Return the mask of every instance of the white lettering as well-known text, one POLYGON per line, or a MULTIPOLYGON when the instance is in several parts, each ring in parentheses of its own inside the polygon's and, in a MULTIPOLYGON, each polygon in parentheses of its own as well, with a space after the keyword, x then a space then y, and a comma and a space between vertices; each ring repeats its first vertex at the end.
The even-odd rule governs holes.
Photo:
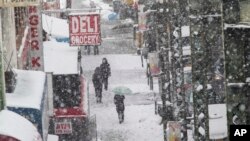
MULTIPOLYGON (((88 22, 87 21, 88 25, 88 32, 94 32, 94 29, 90 27, 90 17, 87 18, 88 22)), ((96 23, 97 22, 93 23, 96 24, 96 23)))
POLYGON ((71 36, 71 44, 74 45, 83 45, 81 44, 86 45, 92 45, 99 44, 100 42, 99 35, 89 35, 87 36, 71 36))
POLYGON ((71 29, 72 31, 70 32, 75 33, 79 32, 79 22, 77 17, 72 17, 71 21, 72 19, 72 24, 70 25, 72 25, 71 29))
POLYGON ((85 25, 89 24, 86 22, 87 17, 85 15, 84 17, 80 17, 80 31, 81 33, 86 32, 87 32, 86 28, 88 27, 85 25))
POLYGON ((234 136, 242 136, 247 133, 247 130, 245 129, 240 129, 242 130, 236 129, 235 134, 234 132, 234 136))
POLYGON ((95 32, 98 32, 98 27, 97 16, 94 16, 95 29, 95 32))
POLYGON ((238 136, 236 135, 241 136, 239 129, 236 129, 235 134, 234 132, 234 136, 238 136))

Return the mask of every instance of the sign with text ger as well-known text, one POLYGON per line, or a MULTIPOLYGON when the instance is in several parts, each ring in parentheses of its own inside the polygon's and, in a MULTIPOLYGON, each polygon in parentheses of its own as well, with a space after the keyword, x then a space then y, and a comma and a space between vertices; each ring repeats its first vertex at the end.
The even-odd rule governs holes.
POLYGON ((85 15, 70 15, 69 18, 69 28, 70 42, 70 46, 76 46, 93 45, 100 45, 101 43, 100 24, 100 15, 98 14, 87 14, 85 15))

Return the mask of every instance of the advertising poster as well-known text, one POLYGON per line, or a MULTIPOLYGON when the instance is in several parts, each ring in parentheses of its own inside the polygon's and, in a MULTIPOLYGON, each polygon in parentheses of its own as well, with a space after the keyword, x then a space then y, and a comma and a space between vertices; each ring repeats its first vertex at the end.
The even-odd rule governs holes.
POLYGON ((174 121, 169 121, 167 125, 167 140, 170 141, 181 141, 181 126, 180 122, 174 121))
POLYGON ((156 52, 151 52, 153 53, 148 53, 148 57, 149 61, 150 71, 152 75, 156 75, 160 73, 159 58, 159 54, 156 52))

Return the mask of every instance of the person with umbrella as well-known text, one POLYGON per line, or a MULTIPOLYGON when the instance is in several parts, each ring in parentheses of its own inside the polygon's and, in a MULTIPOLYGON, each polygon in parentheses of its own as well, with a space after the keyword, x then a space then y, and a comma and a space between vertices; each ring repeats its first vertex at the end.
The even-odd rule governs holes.
POLYGON ((131 94, 132 92, 129 88, 123 87, 115 87, 117 88, 113 89, 113 91, 115 94, 114 98, 114 102, 116 106, 116 110, 118 114, 119 121, 120 125, 123 121, 124 123, 124 113, 125 109, 124 102, 125 96, 123 95, 127 94, 131 94))
POLYGON ((92 80, 95 90, 96 97, 97 103, 101 103, 102 101, 102 77, 100 67, 96 67, 95 71, 92 77, 92 80))
POLYGON ((104 88, 106 91, 108 88, 108 79, 111 75, 111 72, 110 65, 107 60, 108 59, 104 58, 102 60, 102 64, 100 66, 102 76, 103 80, 104 88))

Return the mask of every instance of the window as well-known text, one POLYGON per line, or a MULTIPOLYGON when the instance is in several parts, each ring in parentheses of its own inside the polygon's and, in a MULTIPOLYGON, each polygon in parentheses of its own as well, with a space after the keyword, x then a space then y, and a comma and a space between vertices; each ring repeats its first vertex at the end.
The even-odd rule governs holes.
POLYGON ((250 0, 240 0, 240 21, 243 22, 250 22, 250 0))
POLYGON ((80 104, 81 100, 80 81, 80 77, 77 75, 57 75, 53 76, 53 83, 54 101, 54 107, 57 108, 68 108, 77 106, 77 108, 80 104))

